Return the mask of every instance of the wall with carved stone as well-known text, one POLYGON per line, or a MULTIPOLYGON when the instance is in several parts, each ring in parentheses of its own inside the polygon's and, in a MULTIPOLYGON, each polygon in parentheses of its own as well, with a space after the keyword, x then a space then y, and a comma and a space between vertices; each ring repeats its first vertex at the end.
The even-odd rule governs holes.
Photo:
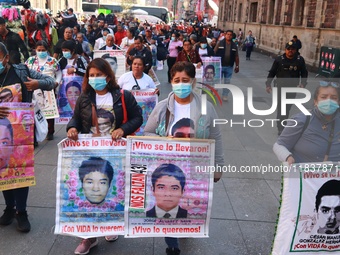
POLYGON ((219 19, 218 26, 222 29, 232 29, 237 33, 240 27, 246 34, 251 29, 256 38, 258 48, 276 54, 283 54, 285 43, 292 39, 293 35, 297 35, 302 43, 301 55, 305 58, 307 64, 316 67, 319 62, 320 48, 324 46, 340 48, 340 0, 239 0, 222 0, 219 6, 219 19))

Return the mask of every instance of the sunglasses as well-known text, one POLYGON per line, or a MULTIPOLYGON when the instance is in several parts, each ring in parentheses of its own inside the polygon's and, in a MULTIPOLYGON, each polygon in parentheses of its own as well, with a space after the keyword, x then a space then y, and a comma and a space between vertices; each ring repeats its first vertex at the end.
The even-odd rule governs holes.
POLYGON ((331 86, 335 88, 339 88, 339 84, 335 82, 321 81, 320 82, 320 86, 323 87, 331 86))

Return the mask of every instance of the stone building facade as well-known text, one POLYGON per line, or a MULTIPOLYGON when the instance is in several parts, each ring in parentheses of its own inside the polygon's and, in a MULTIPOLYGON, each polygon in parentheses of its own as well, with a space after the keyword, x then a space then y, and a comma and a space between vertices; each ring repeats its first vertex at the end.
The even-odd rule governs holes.
POLYGON ((272 53, 279 54, 283 54, 285 43, 292 39, 293 35, 297 35, 302 43, 301 55, 305 58, 307 64, 311 66, 317 67, 319 62, 320 48, 324 46, 340 48, 340 0, 220 0, 219 9, 219 15, 218 27, 222 29, 232 29, 237 33, 240 27, 246 34, 250 29, 255 36, 258 48, 272 53))

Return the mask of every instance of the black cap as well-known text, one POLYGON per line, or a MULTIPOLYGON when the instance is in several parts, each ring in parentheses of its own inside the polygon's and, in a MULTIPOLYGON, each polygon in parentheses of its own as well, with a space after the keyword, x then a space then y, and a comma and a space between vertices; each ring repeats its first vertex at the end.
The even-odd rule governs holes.
POLYGON ((291 48, 295 48, 296 50, 297 47, 295 43, 291 41, 287 43, 285 47, 287 49, 291 48))
POLYGON ((106 30, 109 34, 110 32, 111 31, 107 28, 105 28, 101 31, 105 32, 106 30))
POLYGON ((73 8, 70 8, 67 10, 73 12, 73 8))

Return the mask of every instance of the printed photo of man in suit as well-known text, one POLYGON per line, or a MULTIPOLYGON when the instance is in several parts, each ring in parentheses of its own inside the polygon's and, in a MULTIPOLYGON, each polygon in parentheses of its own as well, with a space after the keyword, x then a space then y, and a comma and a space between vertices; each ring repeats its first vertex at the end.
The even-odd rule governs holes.
POLYGON ((153 173, 151 178, 153 194, 156 200, 156 204, 153 208, 146 212, 146 217, 169 218, 187 218, 187 210, 183 209, 179 205, 180 200, 183 195, 186 179, 183 171, 179 167, 175 165, 170 163, 171 164, 163 164, 157 167, 153 173))

